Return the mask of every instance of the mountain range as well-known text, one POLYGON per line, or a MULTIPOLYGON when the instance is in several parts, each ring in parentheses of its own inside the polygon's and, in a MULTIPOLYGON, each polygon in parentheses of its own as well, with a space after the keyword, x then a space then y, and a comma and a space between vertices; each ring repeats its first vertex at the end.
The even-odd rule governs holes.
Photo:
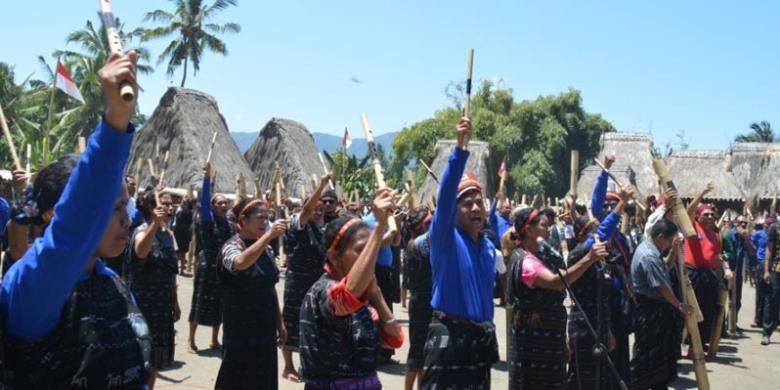
MULTIPOLYGON (((336 135, 314 132, 313 135, 315 144, 318 150, 324 150, 332 154, 341 148, 342 137, 336 135)), ((249 148, 258 136, 258 132, 232 132, 230 133, 242 154, 249 148)), ((398 132, 391 132, 375 136, 375 140, 378 145, 382 145, 385 152, 388 157, 392 155, 392 143, 398 132)), ((348 151, 349 154, 353 154, 359 157, 365 156, 368 150, 367 143, 365 138, 352 138, 352 144, 348 151)))

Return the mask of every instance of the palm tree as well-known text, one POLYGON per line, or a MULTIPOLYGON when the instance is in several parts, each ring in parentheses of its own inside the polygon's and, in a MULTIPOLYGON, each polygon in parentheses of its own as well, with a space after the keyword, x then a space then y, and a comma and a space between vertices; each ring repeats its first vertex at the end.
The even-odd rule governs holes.
POLYGON ((776 142, 779 138, 774 135, 771 125, 768 121, 762 121, 758 122, 755 122, 750 125, 751 133, 739 135, 735 138, 735 142, 748 142, 771 143, 776 142))
POLYGON ((185 85, 189 63, 191 62, 195 75, 199 71, 202 55, 206 50, 227 56, 227 49, 225 43, 213 34, 238 33, 242 29, 238 23, 215 23, 210 20, 220 11, 237 4, 237 0, 216 0, 211 4, 206 4, 201 0, 171 0, 175 2, 175 13, 162 10, 156 10, 146 14, 144 20, 163 23, 165 25, 150 29, 140 28, 133 33, 140 36, 143 42, 155 39, 164 39, 176 35, 160 55, 158 59, 158 65, 168 58, 167 73, 170 78, 179 67, 184 66, 181 87, 185 85))

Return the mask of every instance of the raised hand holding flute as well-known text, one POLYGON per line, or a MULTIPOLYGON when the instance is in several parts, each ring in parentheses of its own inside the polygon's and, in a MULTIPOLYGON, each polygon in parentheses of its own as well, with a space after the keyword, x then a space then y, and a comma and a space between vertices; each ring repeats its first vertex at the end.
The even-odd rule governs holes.
MULTIPOLYGON (((372 162, 378 188, 381 189, 387 187, 381 165, 378 156, 374 139, 373 131, 369 125, 367 117, 365 113, 361 113, 361 119, 362 125, 365 133, 372 162)), ((388 233, 395 233, 398 229, 395 219, 391 213, 388 218, 388 233)))
MULTIPOLYGON (((109 0, 99 0, 100 10, 104 24, 111 54, 123 54, 122 44, 116 24, 116 20, 113 14, 111 5, 109 0)), ((137 82, 135 78, 136 71, 135 66, 135 53, 132 51, 133 61, 133 72, 129 76, 131 80, 120 83, 119 94, 125 101, 129 102, 134 100, 136 95, 137 82)))

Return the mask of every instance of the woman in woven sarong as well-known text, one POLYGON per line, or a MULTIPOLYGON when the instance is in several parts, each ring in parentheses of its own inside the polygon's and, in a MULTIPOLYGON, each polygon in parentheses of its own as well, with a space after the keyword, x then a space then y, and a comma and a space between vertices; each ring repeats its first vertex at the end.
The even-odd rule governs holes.
POLYGON ((513 252, 510 264, 510 273, 508 279, 508 295, 515 309, 512 325, 509 363, 510 367, 509 388, 514 390, 545 389, 563 389, 567 387, 566 372, 566 325, 567 317, 563 302, 565 296, 562 275, 568 283, 573 283, 596 261, 607 254, 604 243, 594 244, 584 258, 567 269, 556 272, 562 266, 562 261, 549 254, 542 255, 539 241, 547 239, 549 234, 547 217, 536 209, 525 208, 516 212, 514 216, 515 231, 522 244, 513 252))

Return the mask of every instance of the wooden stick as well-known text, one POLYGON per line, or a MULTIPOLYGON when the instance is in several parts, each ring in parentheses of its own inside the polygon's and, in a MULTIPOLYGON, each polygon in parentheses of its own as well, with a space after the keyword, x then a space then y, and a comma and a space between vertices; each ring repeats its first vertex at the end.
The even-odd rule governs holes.
POLYGON ((255 199, 259 199, 261 195, 260 182, 259 178, 255 177, 253 181, 254 185, 254 197, 255 199))
POLYGON ((28 183, 31 171, 31 144, 27 144, 26 147, 26 162, 25 171, 27 172, 28 176, 28 183))
POLYGON ((424 168, 427 172, 434 180, 437 184, 439 184, 439 180, 437 176, 432 170, 422 159, 418 159, 418 161, 424 168))
POLYGON ((207 163, 210 162, 213 151, 215 144, 218 132, 216 130, 213 134, 212 140, 210 144, 210 147, 208 152, 206 161, 207 163))
POLYGON ((86 141, 85 137, 78 137, 78 149, 80 154, 84 153, 84 151, 86 147, 86 141))
POLYGON ((169 158, 169 151, 166 150, 164 157, 162 170, 160 174, 159 183, 160 186, 164 186, 164 180, 165 174, 167 170, 169 158))
POLYGON ((149 171, 150 171, 150 175, 154 177, 155 176, 156 176, 155 172, 155 168, 153 162, 151 158, 147 159, 149 171))
POLYGON ((737 312, 736 289, 736 278, 741 277, 737 274, 735 269, 734 274, 732 279, 728 281, 729 303, 729 310, 728 325, 730 334, 735 335, 737 330, 737 312))
MULTIPOLYGON (((122 54, 123 52, 121 41, 116 24, 116 20, 113 14, 109 0, 99 0, 100 9, 106 32, 108 42, 111 53, 117 53, 122 54)), ((131 102, 135 97, 135 93, 132 87, 128 82, 123 82, 120 87, 120 96, 126 101, 131 102)))
POLYGON ((302 184, 301 183, 299 189, 301 200, 302 201, 304 201, 306 197, 305 186, 302 184))
MULTIPOLYGON (((288 220, 287 210, 283 207, 281 197, 282 190, 281 185, 281 179, 275 183, 275 199, 277 206, 278 210, 276 211, 281 211, 284 218, 288 220)), ((279 260, 283 265, 287 265, 287 260, 284 247, 284 235, 279 237, 279 260)))
MULTIPOLYGON (((365 133, 369 151, 371 156, 377 185, 379 189, 387 187, 381 165, 378 156, 374 139, 373 131, 370 126, 367 117, 366 113, 361 113, 361 122, 365 133)), ((394 216, 391 214, 387 217, 388 230, 391 234, 397 232, 398 228, 396 224, 394 216)))
MULTIPOLYGON (((471 96, 472 84, 473 62, 474 50, 469 48, 467 59, 467 70, 465 102, 464 104, 463 115, 470 119, 470 108, 471 96)), ((464 149, 467 149, 470 138, 468 135, 465 139, 464 149)))
POLYGON ((2 130, 10 151, 13 163, 14 163, 15 169, 22 169, 22 165, 20 161, 9 129, 7 123, 2 107, 0 105, 0 126, 2 126, 2 130))
MULTIPOLYGON (((672 209, 677 223, 685 237, 689 237, 696 236, 697 234, 691 222, 686 209, 678 196, 674 201, 672 209)), ((677 191, 676 187, 671 178, 665 162, 662 160, 653 160, 653 166, 655 171, 664 186, 664 190, 670 188, 677 191)))

